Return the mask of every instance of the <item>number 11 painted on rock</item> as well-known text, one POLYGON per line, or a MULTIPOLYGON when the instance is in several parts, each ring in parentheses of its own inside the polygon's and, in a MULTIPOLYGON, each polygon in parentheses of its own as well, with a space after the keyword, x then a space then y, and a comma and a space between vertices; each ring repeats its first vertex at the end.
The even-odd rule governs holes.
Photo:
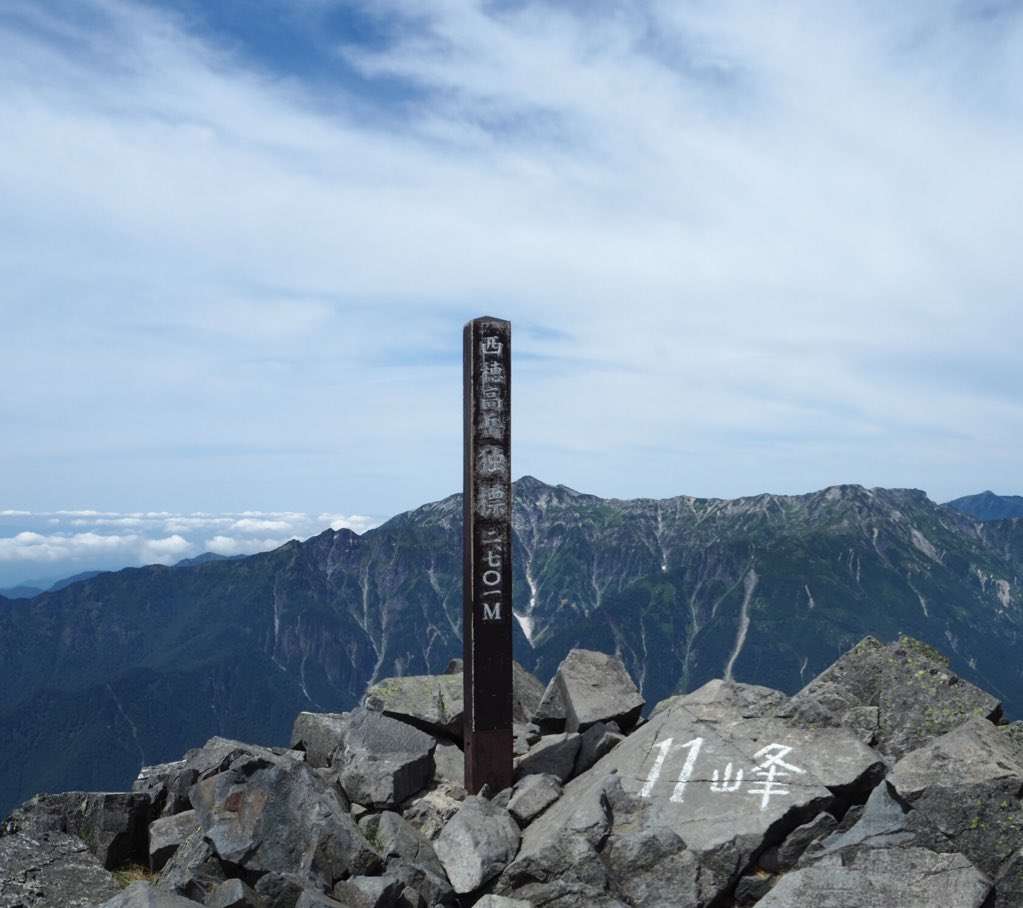
POLYGON ((464 504, 463 600, 464 618, 464 730, 465 788, 474 795, 487 783, 494 793, 512 785, 512 736, 511 486, 510 481, 511 375, 511 322, 485 316, 465 324, 463 342, 464 374, 464 504))

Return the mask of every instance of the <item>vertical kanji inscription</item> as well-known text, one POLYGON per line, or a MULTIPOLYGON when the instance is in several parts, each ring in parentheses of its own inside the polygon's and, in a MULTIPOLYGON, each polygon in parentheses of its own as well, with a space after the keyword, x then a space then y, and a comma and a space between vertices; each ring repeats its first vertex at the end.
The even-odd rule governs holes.
POLYGON ((463 565, 464 647, 464 744, 466 789, 474 795, 487 783, 495 793, 512 784, 511 486, 510 481, 511 373, 511 323, 487 316, 470 321, 464 328, 464 542, 463 565))

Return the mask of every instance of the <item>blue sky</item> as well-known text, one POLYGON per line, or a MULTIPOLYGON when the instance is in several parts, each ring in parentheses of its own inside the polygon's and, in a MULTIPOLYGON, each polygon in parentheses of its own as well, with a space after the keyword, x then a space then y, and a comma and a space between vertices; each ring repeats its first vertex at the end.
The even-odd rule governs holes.
POLYGON ((1023 6, 1017 3, 948 2, 545 2, 266 0, 0 0, 0 320, 5 382, 0 398, 2 510, 31 515, 1 526, 0 562, 40 574, 15 538, 61 512, 188 515, 293 514, 361 524, 457 492, 461 483, 460 328, 471 317, 491 313, 514 323, 514 471, 612 498, 800 493, 843 482, 922 488, 939 501, 986 489, 1021 494, 1023 283, 1023 6))

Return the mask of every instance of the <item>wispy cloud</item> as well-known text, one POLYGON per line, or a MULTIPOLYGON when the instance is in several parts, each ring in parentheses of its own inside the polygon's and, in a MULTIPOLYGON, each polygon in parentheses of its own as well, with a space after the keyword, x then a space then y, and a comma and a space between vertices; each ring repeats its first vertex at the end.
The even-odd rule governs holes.
POLYGON ((1015 5, 861 0, 838 7, 803 3, 485 3, 480 0, 298 4, 269 15, 283 50, 238 26, 231 8, 102 0, 50 4, 11 0, 0 20, 0 255, 5 363, 19 390, 0 399, 0 420, 18 445, 3 445, 0 466, 25 494, 4 504, 36 510, 72 501, 238 510, 257 495, 267 506, 396 512, 456 490, 460 481, 460 323, 485 311, 513 319, 517 335, 515 469, 606 495, 804 491, 836 481, 922 486, 941 499, 987 487, 1016 492, 1023 423, 1018 211, 1023 207, 1023 13, 1015 5))

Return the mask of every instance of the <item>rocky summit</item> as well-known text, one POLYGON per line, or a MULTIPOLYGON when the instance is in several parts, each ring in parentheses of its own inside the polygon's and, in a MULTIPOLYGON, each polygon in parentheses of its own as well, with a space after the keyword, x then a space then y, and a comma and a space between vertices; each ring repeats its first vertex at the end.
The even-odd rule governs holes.
POLYGON ((345 713, 303 713, 295 720, 290 748, 267 748, 216 737, 173 763, 144 767, 130 792, 38 795, 6 817, 0 837, 0 908, 185 908, 199 904, 219 908, 426 908, 432 906, 495 908, 746 908, 1019 908, 1023 901, 1023 725, 1003 723, 999 701, 953 673, 942 654, 908 637, 886 645, 867 637, 792 697, 765 687, 719 680, 658 704, 642 719, 643 698, 618 658, 584 650, 570 651, 546 688, 518 666, 515 672, 515 784, 507 790, 466 793, 462 783, 460 666, 443 675, 384 679, 369 690, 362 706, 345 713))

